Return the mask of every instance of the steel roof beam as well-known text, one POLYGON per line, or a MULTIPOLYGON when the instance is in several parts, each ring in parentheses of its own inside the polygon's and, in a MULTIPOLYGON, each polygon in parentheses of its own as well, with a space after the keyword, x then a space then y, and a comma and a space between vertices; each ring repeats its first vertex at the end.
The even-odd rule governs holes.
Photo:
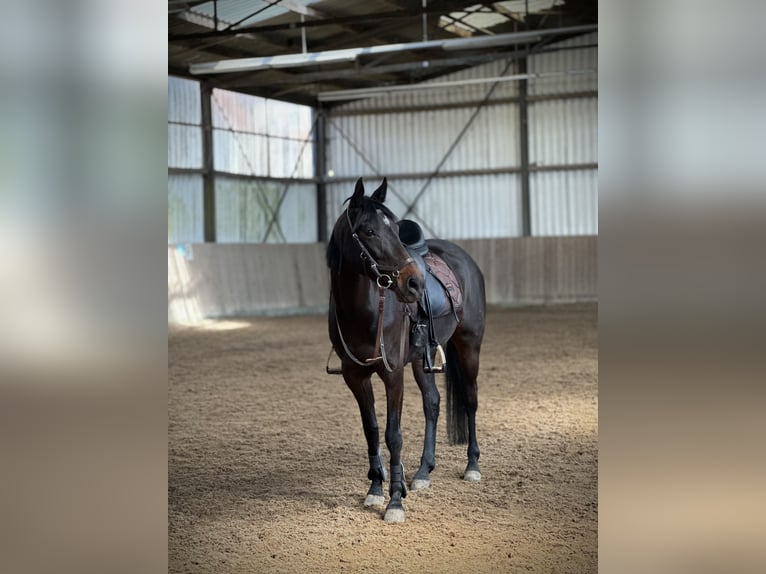
MULTIPOLYGON (((358 78, 362 76, 386 76, 394 73, 415 70, 423 70, 423 59, 412 62, 373 66, 367 65, 351 68, 315 72, 291 73, 287 71, 282 71, 283 76, 278 78, 269 77, 269 85, 277 85, 306 84, 312 82, 322 82, 345 78, 358 78)), ((496 51, 487 54, 440 59, 428 59, 429 64, 427 69, 431 71, 437 68, 449 68, 482 64, 502 59, 516 59, 530 55, 562 51, 567 51, 598 47, 598 44, 589 44, 584 46, 566 47, 556 47, 540 50, 536 47, 530 50, 518 50, 496 51)), ((220 86, 227 88, 240 88, 259 84, 260 80, 249 74, 245 73, 240 77, 232 76, 228 79, 220 81, 220 86)))
POLYGON ((289 54, 265 57, 246 58, 191 64, 189 70, 192 75, 227 73, 279 68, 292 68, 330 63, 351 62, 362 56, 372 56, 388 53, 439 49, 447 51, 482 49, 524 43, 535 43, 548 36, 584 33, 597 30, 597 24, 562 28, 536 30, 472 38, 461 38, 404 43, 308 53, 289 54))

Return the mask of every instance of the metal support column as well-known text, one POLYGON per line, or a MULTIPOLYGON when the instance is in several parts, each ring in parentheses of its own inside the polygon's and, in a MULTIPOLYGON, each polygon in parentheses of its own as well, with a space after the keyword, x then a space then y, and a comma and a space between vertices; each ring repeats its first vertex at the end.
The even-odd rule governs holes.
POLYGON ((202 158, 204 233, 204 242, 216 242, 215 207, 215 189, 213 155, 213 138, 211 105, 212 95, 212 86, 205 82, 201 82, 201 110, 202 132, 202 158))
POLYGON ((315 151, 315 174, 318 179, 317 184, 317 227, 318 235, 317 240, 320 242, 327 242, 327 202, 326 179, 327 175, 326 156, 326 118, 324 109, 321 106, 314 111, 317 115, 316 122, 315 151))
MULTIPOLYGON (((520 155, 521 201, 522 229, 522 236, 531 236, 530 180, 529 151, 528 112, 528 102, 527 98, 528 92, 527 79, 522 79, 519 83, 519 133, 520 155)), ((518 60, 518 74, 523 75, 527 75, 527 58, 523 57, 518 60)))

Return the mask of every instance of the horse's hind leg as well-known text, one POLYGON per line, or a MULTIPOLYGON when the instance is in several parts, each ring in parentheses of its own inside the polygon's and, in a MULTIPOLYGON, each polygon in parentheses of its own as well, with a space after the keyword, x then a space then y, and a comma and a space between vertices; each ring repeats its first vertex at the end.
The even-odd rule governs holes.
POLYGON ((464 475, 464 480, 471 482, 480 482, 481 474, 478 463, 480 452, 477 440, 475 419, 478 405, 478 391, 477 380, 479 365, 479 354, 478 349, 470 349, 466 352, 462 353, 462 366, 466 379, 466 407, 468 419, 469 440, 467 452, 468 462, 464 475))
POLYGON ((382 462, 379 443, 379 431, 375 409, 375 404, 370 372, 364 369, 344 366, 343 376, 346 382, 358 402, 365 436, 367 441, 368 448, 369 470, 367 475, 371 482, 364 504, 366 506, 382 506, 385 502, 384 493, 382 484, 386 477, 386 472, 382 462))
POLYGON ((436 431, 440 405, 440 397, 433 373, 427 373, 423 370, 422 361, 416 358, 412 363, 414 375, 422 395, 425 424, 424 446, 419 468, 414 477, 411 486, 412 491, 426 488, 430 486, 430 473, 435 467, 435 451, 436 431))
POLYGON ((480 455, 476 432, 476 415, 478 404, 478 391, 477 380, 479 368, 479 356, 481 344, 481 337, 471 336, 466 333, 459 333, 458 337, 453 338, 448 346, 448 362, 457 360, 459 372, 455 373, 456 378, 460 379, 458 386, 461 396, 458 401, 460 410, 464 409, 468 431, 468 446, 467 450, 468 462, 463 478, 468 482, 480 482, 481 474, 478 462, 480 455), (450 357, 454 352, 456 356, 450 357))

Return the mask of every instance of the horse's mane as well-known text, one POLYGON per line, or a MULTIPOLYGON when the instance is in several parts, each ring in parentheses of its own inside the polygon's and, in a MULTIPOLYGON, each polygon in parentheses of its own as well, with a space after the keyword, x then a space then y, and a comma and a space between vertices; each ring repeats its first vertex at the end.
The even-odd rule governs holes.
MULTIPOLYGON (((347 227, 345 215, 342 215, 336 223, 329 239, 326 252, 326 261, 329 268, 334 271, 339 271, 343 257, 342 232, 343 225, 347 227)), ((378 210, 382 211, 384 215, 394 222, 398 220, 391 210, 382 203, 370 197, 365 196, 361 198, 361 204, 353 209, 352 220, 356 221, 365 214, 371 214, 378 210)), ((347 203, 352 197, 348 197, 343 203, 347 203)))

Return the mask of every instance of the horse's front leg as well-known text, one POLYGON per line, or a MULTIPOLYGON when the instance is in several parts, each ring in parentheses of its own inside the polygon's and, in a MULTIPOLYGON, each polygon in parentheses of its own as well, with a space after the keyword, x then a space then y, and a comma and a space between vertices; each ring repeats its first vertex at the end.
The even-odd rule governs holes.
POLYGON ((403 366, 390 373, 382 372, 380 377, 384 380, 387 398, 387 423, 385 433, 385 440, 390 453, 390 484, 389 488, 390 498, 384 517, 386 522, 403 522, 405 517, 402 499, 406 497, 407 492, 403 466, 401 462, 402 437, 400 425, 403 402, 403 366))
POLYGON ((413 372, 422 395, 425 422, 424 445, 419 468, 414 477, 411 486, 412 491, 430 487, 430 474, 435 467, 435 453, 436 431, 440 405, 440 396, 433 374, 424 372, 422 361, 417 358, 412 362, 413 372))
POLYGON ((369 471, 367 475, 371 482, 364 504, 366 506, 383 506, 385 501, 382 483, 386 478, 386 472, 381 458, 379 440, 379 430, 376 416, 373 389, 371 382, 371 371, 355 365, 344 365, 343 374, 346 383, 356 398, 359 407, 368 448, 369 471))

